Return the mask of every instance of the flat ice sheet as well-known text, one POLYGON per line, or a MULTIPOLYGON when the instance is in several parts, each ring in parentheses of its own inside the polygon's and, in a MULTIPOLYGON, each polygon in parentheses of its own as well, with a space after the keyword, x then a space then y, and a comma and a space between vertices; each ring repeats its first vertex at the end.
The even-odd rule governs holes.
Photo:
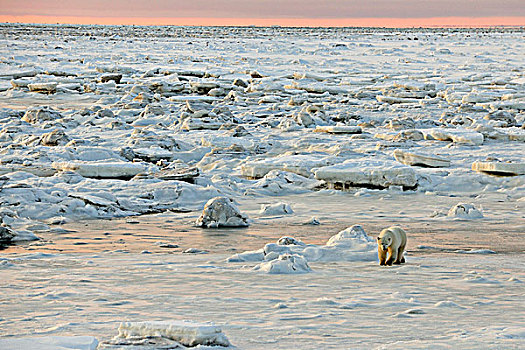
POLYGON ((0 338, 0 349, 5 350, 22 350, 27 349, 50 350, 96 350, 98 345, 97 339, 91 336, 78 336, 74 337, 60 336, 47 336, 45 337, 10 338, 0 338))
POLYGON ((312 349, 345 347, 351 343, 354 348, 367 349, 393 344, 398 347, 419 348, 435 343, 457 348, 518 348, 524 346, 523 295, 525 278, 523 260, 520 255, 492 254, 447 254, 407 255, 407 264, 391 268, 380 267, 376 262, 345 262, 311 263, 312 273, 293 275, 260 274, 238 268, 247 263, 233 264, 224 262, 225 255, 135 254, 104 253, 93 255, 69 255, 41 256, 37 259, 22 258, 13 262, 13 266, 0 269, 3 280, 10 282, 1 287, 3 298, 1 327, 4 333, 19 337, 41 334, 93 334, 102 342, 115 336, 120 321, 133 319, 180 320, 191 319, 196 322, 212 321, 221 328, 233 345, 246 349, 262 349, 270 347, 312 349), (388 340, 375 335, 383 333, 389 334, 388 340), (38 291, 31 291, 36 282, 39 287, 38 291), (68 274, 61 272, 67 266, 68 274))

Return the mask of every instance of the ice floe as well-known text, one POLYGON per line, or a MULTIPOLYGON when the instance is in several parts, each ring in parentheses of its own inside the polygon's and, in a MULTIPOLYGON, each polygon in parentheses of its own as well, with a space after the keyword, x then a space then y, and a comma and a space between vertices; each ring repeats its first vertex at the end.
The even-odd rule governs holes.
MULTIPOLYGON (((275 243, 268 243, 262 249, 235 254, 227 259, 228 262, 252 262, 261 261, 268 262, 277 259, 283 260, 281 256, 285 255, 292 256, 297 255, 305 258, 307 262, 351 261, 377 261, 377 245, 374 239, 368 236, 360 225, 355 225, 346 229, 331 237, 324 246, 310 244, 306 244, 292 237, 282 237, 275 243)), ((278 266, 292 264, 292 262, 279 262, 278 266)), ((268 269, 273 264, 264 264, 268 269)))
POLYGON ((323 182, 292 173, 278 170, 271 170, 254 184, 247 192, 254 192, 269 195, 285 195, 295 193, 302 193, 311 191, 322 186, 323 182))
POLYGON ((187 321, 147 321, 143 322, 122 322, 118 328, 119 334, 109 343, 117 345, 142 345, 144 339, 151 339, 152 342, 159 342, 158 346, 177 346, 177 344, 187 347, 209 346, 224 347, 228 347, 231 345, 228 339, 220 327, 212 324, 206 324, 187 321), (162 340, 171 340, 170 344, 163 343, 162 340))
POLYGON ((496 175, 511 176, 525 175, 525 163, 505 162, 487 162, 479 161, 472 164, 472 170, 484 173, 496 175))
POLYGON ((74 337, 62 336, 47 336, 43 337, 12 338, 0 338, 0 348, 3 350, 39 349, 40 350, 96 350, 99 343, 97 339, 91 336, 78 336, 74 337))
POLYGON ((263 215, 269 216, 282 215, 292 214, 294 212, 293 211, 290 205, 285 203, 279 202, 280 203, 269 204, 265 204, 261 205, 261 209, 259 213, 263 215))
POLYGON ((459 203, 450 208, 447 214, 448 217, 458 218, 465 219, 478 219, 484 217, 482 211, 475 207, 474 204, 464 203, 459 203))
POLYGON ((338 134, 358 134, 362 133, 362 128, 358 126, 353 126, 337 125, 335 126, 317 126, 314 131, 316 132, 320 132, 338 134))
POLYGON ((242 167, 242 175, 256 179, 261 178, 273 170, 278 170, 295 173, 309 178, 312 174, 312 169, 330 164, 330 159, 327 157, 303 154, 305 155, 283 155, 279 157, 266 159, 259 161, 245 163, 242 167))
POLYGON ((479 145, 483 144, 484 140, 483 134, 477 132, 458 129, 454 129, 437 128, 433 129, 428 129, 420 130, 425 134, 425 138, 431 140, 433 139, 441 141, 450 141, 455 143, 471 145, 479 145))
POLYGON ((398 149, 393 153, 396 160, 406 165, 418 166, 427 167, 447 167, 451 164, 450 160, 444 159, 439 157, 433 156, 424 155, 410 152, 406 152, 398 149))
POLYGON ((259 271, 268 273, 273 274, 289 274, 304 273, 312 271, 308 264, 307 260, 303 256, 296 254, 283 254, 274 259, 263 262, 257 265, 252 269, 255 271, 259 271))
POLYGON ((65 171, 73 171, 84 177, 105 179, 129 179, 141 173, 156 170, 156 168, 146 164, 140 163, 118 162, 81 162, 78 161, 74 162, 53 162, 52 167, 58 170, 65 171))
POLYGON ((8 227, 0 226, 0 245, 10 243, 16 236, 16 234, 13 230, 8 227))
POLYGON ((356 160, 348 160, 340 164, 318 168, 315 172, 315 178, 326 182, 332 187, 343 189, 350 187, 360 187, 387 188, 391 186, 401 186, 407 189, 414 189, 417 185, 417 178, 416 173, 412 168, 392 161, 356 160))
POLYGON ((197 220, 195 225, 206 228, 229 227, 244 227, 249 226, 249 221, 248 217, 242 214, 230 198, 224 197, 216 197, 209 200, 205 205, 201 215, 197 220))

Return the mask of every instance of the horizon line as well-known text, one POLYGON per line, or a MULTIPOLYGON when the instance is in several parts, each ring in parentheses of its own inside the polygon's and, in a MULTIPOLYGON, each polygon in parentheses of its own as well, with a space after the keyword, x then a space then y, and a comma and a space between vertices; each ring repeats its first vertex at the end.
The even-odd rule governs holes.
POLYGON ((516 27, 525 26, 525 16, 473 17, 454 17, 402 18, 369 17, 365 18, 220 18, 198 17, 94 17, 72 16, 14 16, 0 15, 0 22, 6 23, 45 24, 109 25, 167 26, 258 26, 267 27, 271 26, 292 27, 379 27, 394 28, 433 27, 496 27, 500 26, 509 27, 516 27))

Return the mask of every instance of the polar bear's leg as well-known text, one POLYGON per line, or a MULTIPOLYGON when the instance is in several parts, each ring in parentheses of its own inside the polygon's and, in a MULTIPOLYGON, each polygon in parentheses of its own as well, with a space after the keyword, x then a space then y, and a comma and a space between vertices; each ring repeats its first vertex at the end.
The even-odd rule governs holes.
POLYGON ((399 247, 398 254, 399 263, 405 263, 404 253, 405 249, 405 245, 403 245, 399 247))
POLYGON ((378 248, 378 253, 379 261, 381 266, 386 265, 385 260, 386 262, 386 258, 387 252, 383 250, 380 248, 378 248))
POLYGON ((389 258, 386 262, 386 264, 390 266, 397 260, 398 250, 391 247, 389 247, 388 250, 389 254, 390 252, 390 256, 389 258))

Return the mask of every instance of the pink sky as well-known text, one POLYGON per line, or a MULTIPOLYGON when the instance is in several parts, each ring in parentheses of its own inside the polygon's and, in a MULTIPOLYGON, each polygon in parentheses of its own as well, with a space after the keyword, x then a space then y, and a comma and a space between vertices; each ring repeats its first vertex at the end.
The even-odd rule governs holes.
POLYGON ((97 0, 0 0, 0 22, 109 24, 140 24, 144 25, 157 24, 188 25, 272 25, 295 26, 439 26, 525 25, 525 0, 283 0, 97 0))
POLYGON ((427 27, 450 26, 480 27, 497 25, 506 26, 516 26, 525 25, 525 17, 443 17, 421 18, 356 18, 334 19, 302 18, 295 19, 271 18, 200 18, 196 17, 190 18, 137 18, 101 17, 47 16, 0 16, 0 22, 41 23, 101 24, 140 25, 191 25, 244 26, 251 25, 262 26, 279 25, 283 26, 342 27, 361 27, 365 26, 376 27, 427 27))

